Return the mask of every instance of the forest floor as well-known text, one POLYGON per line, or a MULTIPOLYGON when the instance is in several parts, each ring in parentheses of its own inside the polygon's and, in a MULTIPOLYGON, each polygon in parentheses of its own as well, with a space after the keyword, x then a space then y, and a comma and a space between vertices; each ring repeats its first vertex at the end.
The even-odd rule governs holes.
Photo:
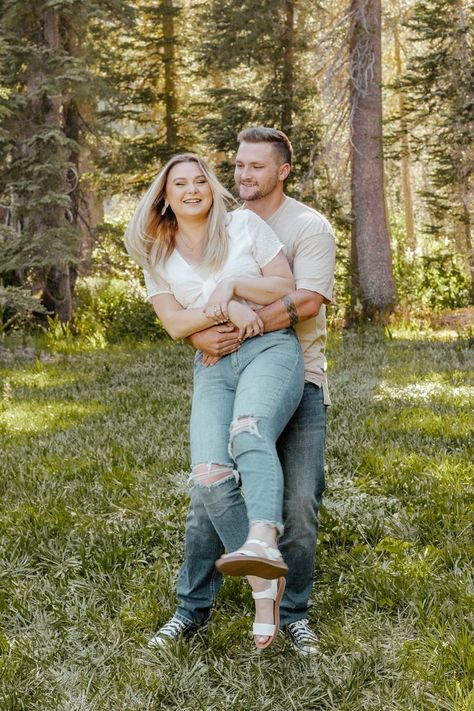
POLYGON ((0 478, 2 493, 0 516, 0 708, 5 711, 142 711, 146 709, 192 711, 304 711, 308 710, 363 711, 472 711, 474 668, 473 630, 474 358, 473 338, 421 335, 393 330, 333 333, 329 346, 332 407, 329 412, 327 456, 328 489, 322 516, 311 621, 320 638, 320 656, 309 659, 300 658, 282 637, 263 655, 256 655, 250 633, 252 617, 249 589, 237 580, 226 579, 208 631, 157 653, 146 648, 147 639, 175 610, 175 580, 182 558, 188 467, 187 423, 191 388, 191 353, 188 347, 167 342, 95 350, 66 342, 45 350, 30 344, 14 351, 5 339, 0 357, 0 478))

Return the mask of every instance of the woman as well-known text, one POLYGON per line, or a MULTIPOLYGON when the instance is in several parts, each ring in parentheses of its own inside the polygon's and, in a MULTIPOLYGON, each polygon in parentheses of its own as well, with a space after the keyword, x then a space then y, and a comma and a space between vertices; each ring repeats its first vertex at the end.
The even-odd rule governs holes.
POLYGON ((258 307, 272 302, 294 290, 293 277, 279 241, 264 221, 248 210, 226 213, 225 199, 231 196, 219 182, 202 159, 191 153, 174 157, 166 164, 142 199, 127 229, 125 241, 129 254, 144 268, 149 297, 164 327, 174 339, 184 338, 213 324, 231 321, 239 330, 241 345, 238 351, 221 359, 211 367, 206 367, 199 352, 195 356, 194 387, 190 431, 192 466, 192 496, 199 496, 226 549, 234 552, 222 556, 215 564, 222 573, 249 576, 257 608, 257 618, 267 615, 271 604, 271 623, 256 622, 253 628, 256 646, 262 649, 272 644, 278 629, 280 601, 283 593, 287 568, 277 547, 277 537, 282 530, 283 477, 275 446, 276 441, 299 403, 303 388, 303 361, 298 339, 292 330, 285 329, 262 335, 264 326, 258 315, 258 307), (233 516, 242 516, 239 476, 242 484, 249 525, 248 537, 243 546, 233 540, 233 516), (272 580, 270 586, 261 579, 272 580))

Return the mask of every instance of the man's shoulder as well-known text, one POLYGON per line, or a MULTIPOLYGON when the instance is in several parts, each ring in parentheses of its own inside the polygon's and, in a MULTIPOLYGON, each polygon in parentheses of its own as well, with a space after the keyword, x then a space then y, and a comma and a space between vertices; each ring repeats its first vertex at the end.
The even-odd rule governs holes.
POLYGON ((302 232, 306 233, 319 234, 324 232, 332 234, 333 232, 330 222, 324 215, 314 208, 291 197, 286 197, 285 214, 286 219, 290 218, 294 227, 295 232, 302 232))

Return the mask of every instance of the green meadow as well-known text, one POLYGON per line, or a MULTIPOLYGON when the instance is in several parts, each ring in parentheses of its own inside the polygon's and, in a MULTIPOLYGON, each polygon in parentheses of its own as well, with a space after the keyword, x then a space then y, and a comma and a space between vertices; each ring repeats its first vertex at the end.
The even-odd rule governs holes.
POLYGON ((322 517, 311 621, 320 638, 320 655, 310 660, 299 657, 282 637, 267 653, 257 655, 251 637, 252 607, 249 589, 241 581, 226 580, 208 630, 163 651, 147 650, 147 638, 175 611, 174 585, 182 557, 189 461, 187 425, 191 391, 191 349, 168 341, 123 346, 75 345, 70 338, 46 352, 39 347, 29 361, 16 358, 7 341, 0 370, 0 539, 0 711, 137 711, 169 709, 184 711, 366 711, 470 711, 474 710, 473 573, 474 431, 474 351, 472 337, 366 330, 333 334, 329 344, 331 398, 327 450, 327 493, 322 517))

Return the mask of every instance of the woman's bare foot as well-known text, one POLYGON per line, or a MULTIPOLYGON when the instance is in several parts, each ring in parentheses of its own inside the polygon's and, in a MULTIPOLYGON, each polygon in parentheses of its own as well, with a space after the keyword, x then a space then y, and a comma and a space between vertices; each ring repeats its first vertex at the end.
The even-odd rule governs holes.
MULTIPOLYGON (((254 599, 255 607, 255 623, 274 624, 274 603, 273 599, 263 598, 263 599, 254 599)), ((269 588, 269 580, 253 576, 248 576, 247 579, 251 587, 253 592, 263 592, 269 588)), ((255 639, 257 646, 265 644, 268 640, 270 636, 263 636, 257 635, 255 639)))
POLYGON ((280 618, 280 604, 285 588, 285 578, 283 577, 269 581, 250 576, 253 590, 252 595, 255 600, 256 610, 256 619, 252 628, 255 644, 258 650, 261 651, 271 646, 279 632, 280 618), (256 588, 264 588, 257 591, 256 588))

